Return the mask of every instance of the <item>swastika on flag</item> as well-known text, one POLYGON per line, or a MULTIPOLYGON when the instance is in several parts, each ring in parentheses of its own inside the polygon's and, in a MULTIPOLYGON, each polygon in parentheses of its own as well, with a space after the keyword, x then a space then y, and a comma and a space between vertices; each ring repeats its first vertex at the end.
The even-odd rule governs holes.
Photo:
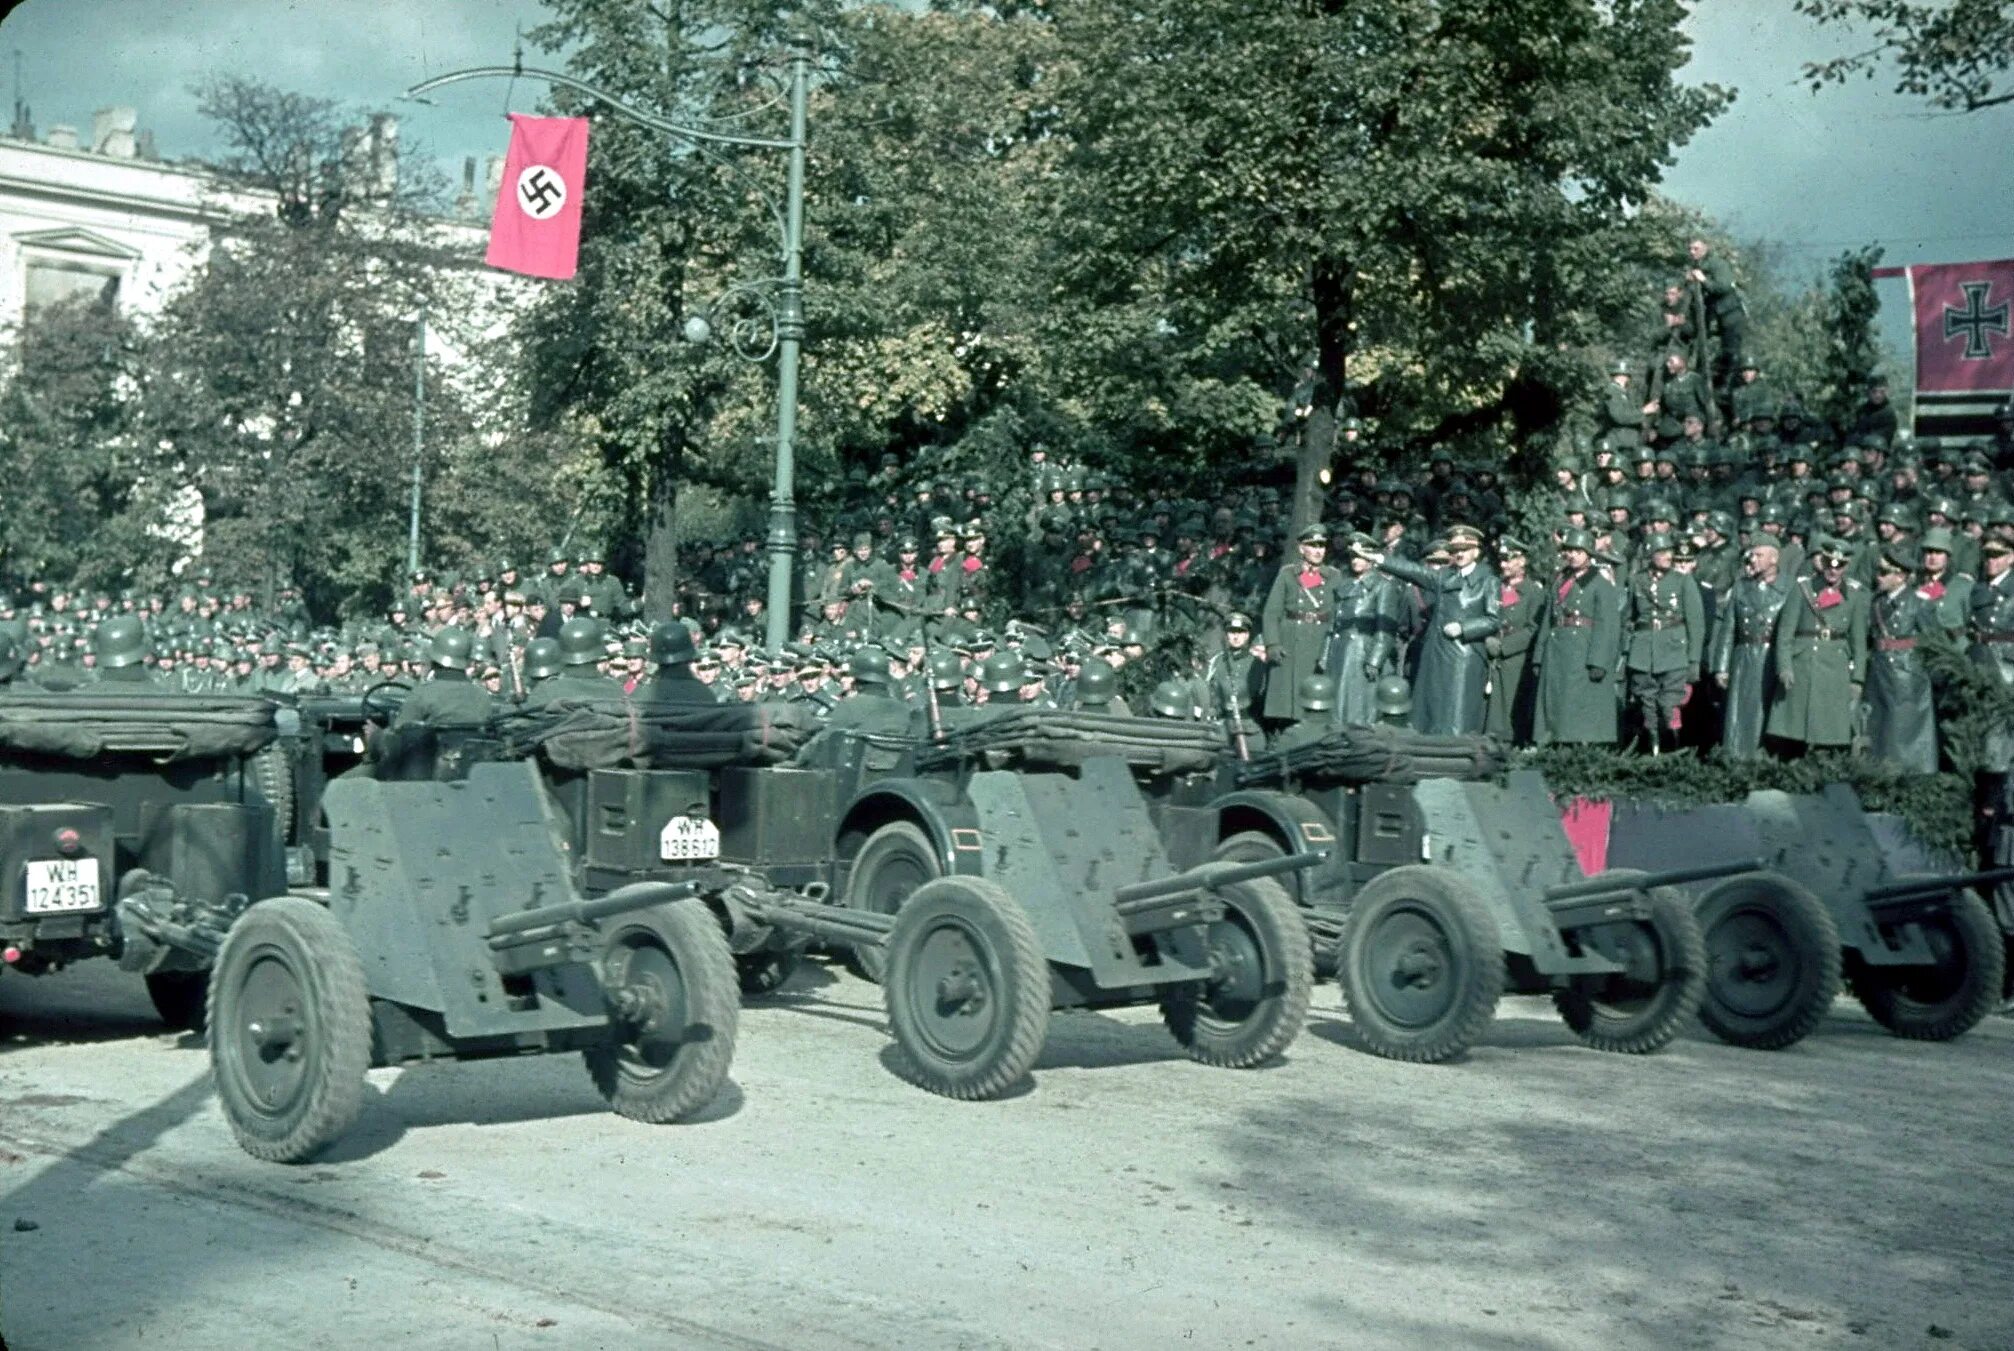
POLYGON ((535 220, 545 220, 557 214, 566 203, 568 192, 564 178, 550 166, 534 164, 526 167, 518 175, 516 193, 521 209, 535 220))

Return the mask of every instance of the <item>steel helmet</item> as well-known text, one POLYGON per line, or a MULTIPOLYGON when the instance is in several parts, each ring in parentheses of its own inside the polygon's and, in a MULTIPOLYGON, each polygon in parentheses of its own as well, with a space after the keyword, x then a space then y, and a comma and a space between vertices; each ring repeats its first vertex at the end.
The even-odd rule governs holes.
POLYGON ((430 657, 433 665, 452 670, 463 671, 468 668, 473 647, 473 640, 468 632, 458 627, 448 626, 437 631, 431 642, 430 657))
POLYGON ((1331 711, 1335 708, 1336 686, 1334 679, 1325 675, 1316 674, 1303 678, 1298 688, 1298 701, 1303 709, 1316 712, 1331 711))
POLYGON ((697 661, 698 654, 690 630, 685 624, 674 621, 654 625, 650 632, 647 649, 648 660, 654 665, 661 666, 697 661))
POLYGON ((890 680, 888 657, 884 651, 873 647, 866 647, 855 653, 848 661, 848 668, 856 684, 863 686, 886 686, 890 680))
POLYGON ((1162 681, 1153 688, 1150 697, 1150 707, 1156 716, 1187 720, 1193 717, 1194 711, 1192 695, 1189 690, 1182 682, 1170 679, 1162 681))
POLYGON ((605 656, 602 625, 592 617, 575 616, 562 626, 558 638, 558 645, 562 663, 570 667, 596 664, 605 656))
POLYGON ((1104 660, 1091 660, 1083 666, 1077 679, 1077 700, 1080 705, 1089 709, 1107 708, 1118 690, 1118 673, 1104 660))
POLYGON ((542 637, 533 640, 525 650, 523 660, 524 677, 528 680, 541 680, 557 675, 562 668, 560 643, 552 637, 542 637))
POLYGON ((982 666, 981 678, 983 686, 989 693, 1000 694, 1017 692, 1027 679, 1024 664, 1019 654, 1011 650, 1001 650, 987 658, 982 666))
POLYGON ((135 616, 121 615, 103 621, 93 632, 92 649, 100 666, 106 668, 126 667, 142 661, 147 649, 146 633, 140 620, 135 616))
POLYGON ((1409 684, 1402 676, 1390 675, 1379 680, 1374 691, 1376 710, 1380 717, 1401 717, 1411 714, 1412 703, 1409 684))
POLYGON ((941 649, 929 658, 929 677, 932 688, 939 690, 956 689, 962 684, 964 676, 963 665, 957 653, 941 649))

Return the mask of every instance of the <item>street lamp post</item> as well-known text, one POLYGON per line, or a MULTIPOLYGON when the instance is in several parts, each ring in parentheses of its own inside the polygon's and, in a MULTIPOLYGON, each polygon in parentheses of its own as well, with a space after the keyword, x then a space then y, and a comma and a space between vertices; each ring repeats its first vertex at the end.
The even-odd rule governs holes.
POLYGON ((472 68, 443 74, 409 88, 403 97, 416 100, 429 91, 452 83, 481 78, 530 78, 575 91, 599 102, 619 117, 689 142, 704 151, 709 144, 785 150, 789 158, 783 211, 760 185, 749 184, 769 206, 781 232, 781 276, 739 283, 729 288, 707 312, 687 319, 683 336, 697 344, 712 335, 711 313, 734 296, 751 298, 760 306, 769 342, 760 343, 761 331, 742 320, 732 331, 732 348, 743 358, 760 363, 773 353, 778 357, 777 431, 767 541, 769 557, 766 645, 773 654, 789 642, 792 561, 795 549, 794 465, 800 350, 805 327, 802 274, 803 205, 810 59, 805 45, 799 42, 790 59, 790 132, 787 140, 720 132, 676 123, 637 108, 603 90, 565 74, 521 66, 472 68))

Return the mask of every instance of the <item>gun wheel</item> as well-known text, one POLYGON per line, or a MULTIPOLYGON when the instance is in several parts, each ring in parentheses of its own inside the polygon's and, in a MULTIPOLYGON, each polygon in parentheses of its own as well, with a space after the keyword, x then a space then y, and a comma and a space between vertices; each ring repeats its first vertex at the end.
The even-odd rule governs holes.
MULTIPOLYGON (((1563 1021, 1589 1046, 1600 1050, 1636 1054, 1659 1050, 1698 1014, 1705 990, 1707 965, 1705 946, 1699 923, 1683 893, 1669 887, 1651 888, 1646 894, 1651 914, 1647 920, 1593 925, 1575 932, 1583 947, 1619 963, 1621 972, 1576 977, 1552 995, 1563 1021)), ((1628 877, 1633 870, 1615 869, 1610 876, 1628 877)))
POLYGON ((1794 1044, 1812 1031, 1826 1015, 1840 989, 1841 940, 1830 912, 1807 888, 1779 874, 1759 873, 1731 878, 1708 891, 1696 909, 1705 945, 1708 972, 1699 1017, 1723 1042, 1754 1049, 1779 1049, 1794 1044))
MULTIPOLYGON (((851 908, 895 916, 915 890, 940 876, 937 854, 923 829, 905 820, 884 824, 871 835, 855 857, 849 873, 844 903, 851 908)), ((845 964, 856 974, 875 983, 882 981, 886 949, 881 947, 848 948, 845 964)))
POLYGON ((711 1104, 728 1077, 738 1027, 739 989, 734 960, 719 924, 703 902, 689 898, 625 916, 610 929, 601 964, 602 987, 611 1009, 610 1041, 582 1052, 592 1081, 615 1112, 630 1119, 654 1124, 679 1120, 711 1104))
POLYGON ((886 949, 884 996, 903 1077, 930 1092, 957 1099, 982 1100, 999 1096, 1026 1078, 1045 1040, 1052 1000, 1051 973, 1025 909, 998 884, 976 877, 947 877, 919 886, 900 911, 886 949))
POLYGON ((1210 981, 1169 987, 1161 994, 1160 1011, 1166 1027, 1192 1058, 1203 1064, 1228 1068, 1249 1068, 1278 1056, 1296 1038, 1306 1018, 1314 977, 1309 935, 1302 917, 1282 886, 1272 878, 1260 878, 1221 889, 1217 894, 1227 907, 1224 917, 1208 926, 1205 938, 1214 974, 1210 981))
POLYGON ((371 1050, 371 1017, 361 963, 347 931, 323 906, 299 897, 280 897, 251 906, 228 930, 209 983, 207 1018, 212 1071, 221 1105, 240 1145, 254 1158, 294 1164, 308 1160, 346 1131, 360 1111, 371 1050))
POLYGON ((1857 999, 1877 1022, 1900 1038, 1930 1041, 1952 1040, 1970 1030, 1995 1010, 2003 994, 2007 957, 2005 941, 1985 903, 1973 891, 1962 889, 1951 892, 1945 910, 1917 922, 1933 955, 1932 965, 1911 967, 1858 965, 1851 982, 1857 999))
POLYGON ((1359 1039, 1376 1055, 1421 1064, 1442 1062, 1466 1050, 1493 1020, 1504 982, 1505 968, 1498 928, 1479 892, 1459 875, 1411 864, 1389 870, 1365 885, 1353 899, 1340 942, 1338 978, 1359 1039))

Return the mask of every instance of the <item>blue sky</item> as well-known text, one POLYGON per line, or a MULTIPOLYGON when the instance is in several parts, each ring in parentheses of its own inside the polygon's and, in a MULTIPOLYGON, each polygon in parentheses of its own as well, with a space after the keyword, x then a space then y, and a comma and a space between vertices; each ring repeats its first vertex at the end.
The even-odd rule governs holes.
MULTIPOLYGON (((1798 265, 1814 269, 1845 248, 1877 241, 1893 264, 2014 256, 2014 171, 2005 147, 2014 143, 2014 104, 1968 116, 1939 115, 1877 81, 1812 94, 1796 79, 1800 62, 1848 49, 1849 39, 1818 30, 1782 0, 1702 0, 1688 24, 1696 49, 1684 78, 1735 85, 1741 93, 1733 108, 1680 153, 1665 190, 1726 222, 1738 235, 1780 242, 1798 265)), ((27 0, 0 22, 0 69, 12 100, 12 51, 20 50, 24 90, 39 129, 64 121, 88 133, 92 110, 108 104, 133 105, 167 158, 203 154, 212 147, 186 87, 204 72, 251 73, 275 85, 400 114, 403 136, 421 141, 458 179, 462 157, 503 152, 505 84, 473 83, 441 91, 433 108, 392 102, 410 83, 460 66, 508 63, 515 28, 540 22, 539 5, 513 0, 27 0)), ((1900 283, 1884 284, 1884 327, 1901 347, 1907 323, 1900 283)), ((520 83, 515 102, 520 111, 534 106, 540 90, 520 83)))

